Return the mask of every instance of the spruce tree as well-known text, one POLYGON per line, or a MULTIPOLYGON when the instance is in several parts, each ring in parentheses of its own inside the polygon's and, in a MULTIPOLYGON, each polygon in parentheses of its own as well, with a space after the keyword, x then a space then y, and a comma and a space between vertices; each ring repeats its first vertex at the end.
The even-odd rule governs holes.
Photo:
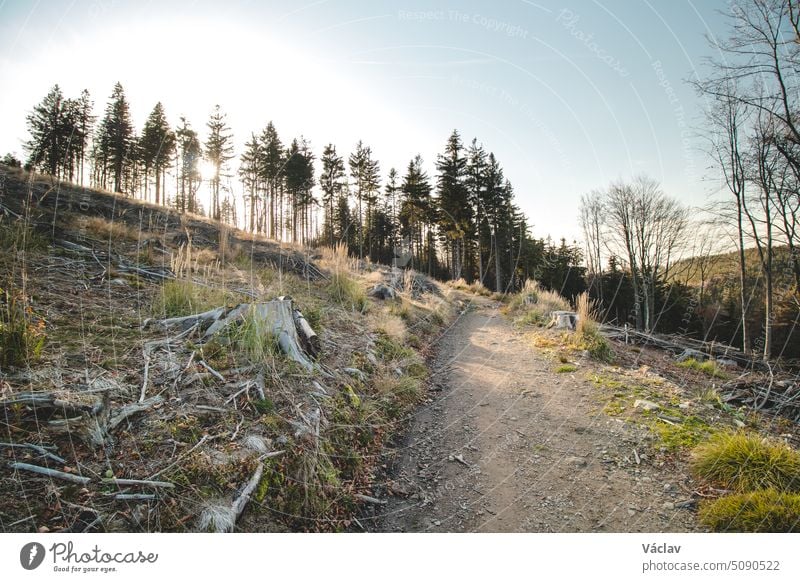
POLYGON ((104 178, 108 173, 113 179, 113 188, 115 192, 123 192, 123 185, 130 161, 128 157, 133 140, 133 127, 131 123, 129 107, 122 85, 118 82, 114 87, 101 124, 101 131, 102 139, 100 145, 101 150, 100 155, 102 162, 108 169, 103 170, 104 178))
POLYGON ((140 141, 141 147, 141 160, 145 168, 144 180, 146 193, 150 169, 153 173, 155 178, 155 204, 162 204, 161 193, 162 177, 172 160, 175 150, 176 138, 167 120, 162 104, 158 102, 150 114, 144 126, 140 141))
POLYGON ((178 193, 176 197, 176 208, 181 211, 198 212, 196 193, 201 181, 199 166, 202 156, 202 147, 197 134, 191 127, 185 117, 181 117, 179 126, 176 132, 178 176, 178 193))
POLYGON ((258 230, 265 232, 272 238, 279 238, 280 221, 278 215, 280 211, 278 202, 278 198, 281 187, 280 179, 284 168, 283 146, 273 123, 270 121, 260 136, 260 143, 262 159, 261 164, 261 176, 266 192, 266 196, 269 200, 269 211, 267 211, 265 198, 265 208, 262 214, 265 222, 258 230))
POLYGON ((214 173, 211 179, 211 190, 212 196, 211 207, 211 217, 219 221, 221 214, 220 186, 222 177, 227 176, 227 164, 233 157, 233 138, 226 120, 226 115, 221 111, 220 106, 216 105, 207 123, 208 137, 205 144, 205 152, 206 160, 214 167, 214 173))
POLYGON ((322 172, 319 178, 319 184, 322 191, 322 201, 324 209, 324 239, 332 248, 334 245, 334 223, 335 205, 341 194, 344 185, 345 175, 344 159, 336 153, 336 148, 333 144, 329 144, 323 150, 322 159, 322 172))
MULTIPOLYGON (((463 276, 466 234, 472 232, 472 215, 465 183, 467 161, 463 154, 463 148, 459 134, 454 130, 448 140, 444 153, 438 156, 436 165, 438 173, 437 177, 439 228, 440 237, 448 259, 451 278, 455 279, 463 276)), ((470 272, 466 277, 471 280, 472 276, 470 272)))

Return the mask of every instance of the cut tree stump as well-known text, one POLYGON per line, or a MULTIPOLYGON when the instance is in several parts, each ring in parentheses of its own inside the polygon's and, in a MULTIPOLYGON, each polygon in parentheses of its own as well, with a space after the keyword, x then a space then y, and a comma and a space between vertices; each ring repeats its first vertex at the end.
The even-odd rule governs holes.
POLYGON ((280 348, 285 355, 302 366, 307 372, 315 371, 315 365, 305 354, 301 346, 305 346, 309 354, 313 356, 319 352, 320 340, 299 310, 294 309, 292 300, 288 298, 279 298, 268 302, 254 303, 244 303, 229 309, 221 307, 198 314, 161 320, 152 320, 145 322, 145 327, 154 326, 164 330, 175 329, 188 330, 195 326, 205 330, 202 336, 202 341, 207 341, 232 326, 241 324, 247 320, 252 321, 257 330, 265 330, 275 338, 280 348))
POLYGON ((577 313, 570 311, 553 311, 551 314, 551 321, 548 326, 549 327, 557 329, 564 329, 573 331, 577 328, 578 317, 577 313))

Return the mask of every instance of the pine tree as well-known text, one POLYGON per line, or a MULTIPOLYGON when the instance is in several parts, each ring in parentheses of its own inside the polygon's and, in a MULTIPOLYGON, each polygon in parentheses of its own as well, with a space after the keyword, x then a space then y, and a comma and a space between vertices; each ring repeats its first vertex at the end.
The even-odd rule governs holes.
POLYGON ((389 243, 393 250, 398 247, 400 241, 398 239, 399 231, 398 212, 398 196, 401 190, 401 186, 398 182, 399 178, 399 174, 395 168, 390 168, 384 189, 385 197, 385 211, 390 229, 389 238, 389 243))
POLYGON ((367 242, 369 251, 371 242, 370 234, 371 226, 371 215, 377 201, 377 193, 380 187, 380 171, 378 161, 372 159, 371 148, 359 141, 349 159, 350 175, 354 181, 355 193, 357 201, 357 207, 359 230, 359 259, 364 257, 364 243, 367 242))
POLYGON ((226 116, 217 104, 207 123, 209 133, 205 145, 205 156, 214 169, 214 174, 211 179, 212 202, 211 215, 213 219, 219 220, 221 215, 220 201, 220 190, 221 178, 227 176, 227 164, 233 157, 233 140, 231 132, 226 120, 226 116))
POLYGON ((84 184, 84 171, 86 163, 86 154, 91 138, 92 131, 96 118, 93 114, 94 104, 88 90, 84 89, 81 94, 76 103, 75 114, 76 129, 78 134, 77 151, 79 175, 79 182, 82 187, 84 184))
POLYGON ((309 213, 313 203, 312 190, 314 182, 314 170, 313 163, 314 157, 306 140, 301 137, 299 141, 295 138, 286 153, 285 174, 285 184, 290 206, 292 238, 293 242, 301 241, 305 242, 308 233, 309 213))
POLYGON ((477 139, 473 139, 467 153, 467 161, 465 185, 467 189, 468 202, 473 214, 473 228, 468 238, 467 258, 469 257, 474 271, 474 257, 477 256, 478 282, 485 283, 486 264, 490 250, 489 231, 484 204, 487 185, 487 155, 482 145, 478 145, 477 139))

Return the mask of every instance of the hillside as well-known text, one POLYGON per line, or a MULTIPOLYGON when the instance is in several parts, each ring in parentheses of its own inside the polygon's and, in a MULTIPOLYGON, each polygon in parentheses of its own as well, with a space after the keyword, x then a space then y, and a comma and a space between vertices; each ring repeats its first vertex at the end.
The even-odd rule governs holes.
POLYGON ((336 251, 315 253, 234 232, 207 220, 117 196, 4 170, 0 187, 0 237, 6 250, 0 257, 1 287, 4 291, 0 405, 3 412, 0 520, 3 531, 187 531, 236 529, 241 531, 340 530, 354 527, 354 517, 370 515, 371 479, 382 458, 382 448, 424 393, 426 349, 452 312, 454 303, 437 285, 411 272, 394 282, 398 297, 387 301, 366 296, 369 289, 392 278, 389 268, 359 263, 336 251), (288 304, 288 296, 319 337, 293 362, 269 329, 276 321, 244 315, 218 334, 204 334, 207 323, 169 325, 160 321, 219 308, 222 315, 247 302, 271 307, 288 304), (28 465, 55 473, 34 473, 28 465))
POLYGON ((251 236, 206 219, 4 168, 0 185, 0 288, 0 424, 0 526, 5 532, 278 531, 795 531, 800 459, 796 427, 800 414, 800 386, 793 374, 741 365, 717 350, 679 355, 681 338, 631 333, 595 323, 586 294, 575 303, 583 324, 573 331, 550 328, 551 312, 574 308, 562 297, 530 279, 520 293, 505 297, 460 280, 443 285, 418 274, 351 259, 343 248, 311 250, 251 236), (717 474, 719 467, 733 467, 734 476, 717 474))

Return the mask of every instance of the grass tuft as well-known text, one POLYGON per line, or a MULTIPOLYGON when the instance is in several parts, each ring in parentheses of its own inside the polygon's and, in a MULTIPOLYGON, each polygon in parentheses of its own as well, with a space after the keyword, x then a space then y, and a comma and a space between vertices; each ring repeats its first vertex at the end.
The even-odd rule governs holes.
POLYGON ((578 369, 575 365, 567 363, 565 363, 556 368, 556 373, 569 373, 574 372, 578 369))
POLYGON ((800 492, 800 453, 792 449, 784 443, 741 432, 720 432, 695 448, 692 454, 691 467, 696 477, 724 489, 743 492, 767 489, 790 492, 800 492))
POLYGON ((28 296, 19 290, 0 288, 0 367, 13 366, 22 366, 31 363, 41 355, 46 339, 44 328, 44 321, 35 317, 28 296))
POLYGON ((153 313, 160 316, 173 317, 188 315, 201 312, 225 305, 237 298, 235 294, 228 291, 197 284, 191 281, 181 280, 166 281, 154 298, 153 303, 153 313))
POLYGON ((693 358, 689 358, 677 364, 677 365, 682 368, 694 370, 715 378, 726 378, 729 376, 712 360, 701 362, 693 358))
POLYGON ((800 494, 777 491, 773 488, 754 492, 731 495, 701 504, 699 511, 699 518, 702 523, 713 531, 722 532, 760 532, 787 533, 800 531, 800 494))
POLYGON ((576 311, 578 318, 575 333, 573 337, 573 343, 577 348, 586 350, 593 359, 605 362, 612 362, 614 354, 608 341, 601 334, 597 322, 596 307, 585 291, 576 299, 576 311))

